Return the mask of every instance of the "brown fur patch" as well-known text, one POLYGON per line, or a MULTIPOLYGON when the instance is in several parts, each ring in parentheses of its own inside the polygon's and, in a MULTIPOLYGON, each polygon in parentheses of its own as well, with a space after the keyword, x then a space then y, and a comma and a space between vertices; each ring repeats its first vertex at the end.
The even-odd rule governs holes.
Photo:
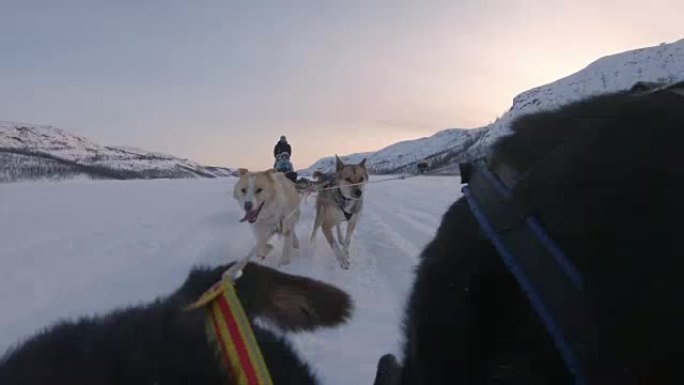
POLYGON ((363 168, 357 165, 343 165, 340 171, 338 172, 340 181, 343 184, 355 184, 362 183, 368 180, 368 175, 367 171, 363 168))
POLYGON ((245 268, 243 277, 237 283, 237 289, 246 311, 255 316, 263 316, 285 330, 293 331, 306 330, 311 330, 324 326, 334 326, 345 322, 351 317, 353 306, 351 298, 347 293, 335 287, 313 279, 286 274, 270 268, 253 263, 249 263, 245 268))

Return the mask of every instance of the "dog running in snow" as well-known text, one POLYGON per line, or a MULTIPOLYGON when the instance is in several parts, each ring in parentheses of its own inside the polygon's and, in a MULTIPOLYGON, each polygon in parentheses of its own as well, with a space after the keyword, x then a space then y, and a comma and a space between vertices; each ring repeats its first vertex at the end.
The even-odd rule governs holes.
MULTIPOLYGON (((368 179, 368 171, 365 164, 367 159, 362 160, 358 165, 346 165, 336 155, 336 171, 327 183, 319 190, 316 202, 316 212, 314 225, 310 241, 315 241, 316 234, 320 226, 342 269, 349 269, 349 247, 352 234, 355 229, 363 207, 363 191, 368 179), (346 236, 343 238, 341 223, 347 221, 346 236), (333 226, 337 232, 337 240, 333 234, 333 226)), ((315 176, 321 181, 322 175, 318 172, 315 176)))
POLYGON ((259 172, 250 172, 246 169, 239 169, 239 179, 234 188, 234 197, 245 211, 245 216, 240 220, 249 222, 256 239, 256 256, 263 260, 274 247, 267 243, 269 238, 275 233, 283 236, 283 251, 279 266, 288 264, 291 260, 292 250, 299 248, 299 242, 295 230, 295 226, 299 219, 300 213, 299 206, 300 200, 299 195, 294 184, 282 173, 271 170, 259 172))

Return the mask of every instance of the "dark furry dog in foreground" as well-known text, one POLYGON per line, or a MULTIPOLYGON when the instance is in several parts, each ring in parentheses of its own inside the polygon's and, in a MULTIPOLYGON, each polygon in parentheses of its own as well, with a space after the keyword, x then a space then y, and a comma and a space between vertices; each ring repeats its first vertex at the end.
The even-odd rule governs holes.
MULTIPOLYGON (((219 279, 228 266, 212 269, 194 269, 182 287, 170 296, 148 305, 120 310, 104 316, 59 324, 35 336, 9 352, 0 362, 0 385, 31 384, 96 384, 100 385, 113 384, 218 384, 234 383, 222 366, 217 353, 217 347, 210 346, 205 331, 205 312, 201 310, 187 312, 183 310, 219 279)), ((339 289, 311 279, 284 274, 269 268, 250 263, 245 267, 243 276, 236 282, 236 290, 249 318, 262 317, 289 331, 311 330, 323 326, 333 326, 344 322, 350 317, 352 304, 349 296, 339 289)), ((317 382, 308 366, 300 360, 284 339, 254 324, 253 329, 275 384, 313 384, 317 382)))
MULTIPOLYGON (((487 160, 488 168, 512 189, 514 201, 527 213, 535 216, 584 276, 585 300, 592 312, 597 334, 593 354, 597 359, 586 374, 590 384, 647 384, 682 383, 684 351, 684 263, 680 225, 684 212, 684 163, 681 158, 684 145, 684 95, 681 88, 647 93, 627 92, 597 97, 556 110, 522 117, 513 123, 514 134, 499 141, 487 160)), ((407 311, 405 356, 401 365, 390 355, 381 358, 376 384, 569 384, 575 382, 527 298, 475 220, 467 203, 462 197, 447 211, 433 241, 423 250, 407 311)))

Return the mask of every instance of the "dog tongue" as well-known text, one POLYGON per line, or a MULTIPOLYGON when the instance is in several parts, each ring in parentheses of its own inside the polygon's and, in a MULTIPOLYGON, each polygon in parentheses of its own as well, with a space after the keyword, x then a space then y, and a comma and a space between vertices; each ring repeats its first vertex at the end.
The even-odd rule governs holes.
POLYGON ((244 216, 239 222, 249 221, 249 223, 255 223, 257 219, 264 204, 263 201, 256 210, 246 211, 244 216))
POLYGON ((255 216, 256 212, 256 210, 252 210, 254 211, 245 212, 245 214, 243 218, 238 221, 241 223, 245 221, 249 221, 251 222, 255 216))
POLYGON ((246 211, 244 216, 239 222, 249 221, 250 223, 254 223, 258 217, 261 207, 260 205, 259 209, 248 211, 246 211))

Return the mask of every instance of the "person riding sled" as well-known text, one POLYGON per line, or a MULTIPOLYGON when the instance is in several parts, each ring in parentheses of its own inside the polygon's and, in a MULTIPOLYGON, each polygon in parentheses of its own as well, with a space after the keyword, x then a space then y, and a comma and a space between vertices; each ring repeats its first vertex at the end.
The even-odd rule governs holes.
POLYGON ((288 154, 288 156, 292 157, 292 150, 291 145, 287 142, 287 138, 283 135, 276 144, 274 148, 273 153, 274 158, 278 158, 280 154, 284 153, 288 154))
POLYGON ((294 170, 293 163, 289 160, 292 153, 292 149, 284 134, 276 144, 274 148, 274 154, 275 160, 274 167, 276 171, 284 173, 286 177, 296 183, 297 179, 297 174, 294 170))

